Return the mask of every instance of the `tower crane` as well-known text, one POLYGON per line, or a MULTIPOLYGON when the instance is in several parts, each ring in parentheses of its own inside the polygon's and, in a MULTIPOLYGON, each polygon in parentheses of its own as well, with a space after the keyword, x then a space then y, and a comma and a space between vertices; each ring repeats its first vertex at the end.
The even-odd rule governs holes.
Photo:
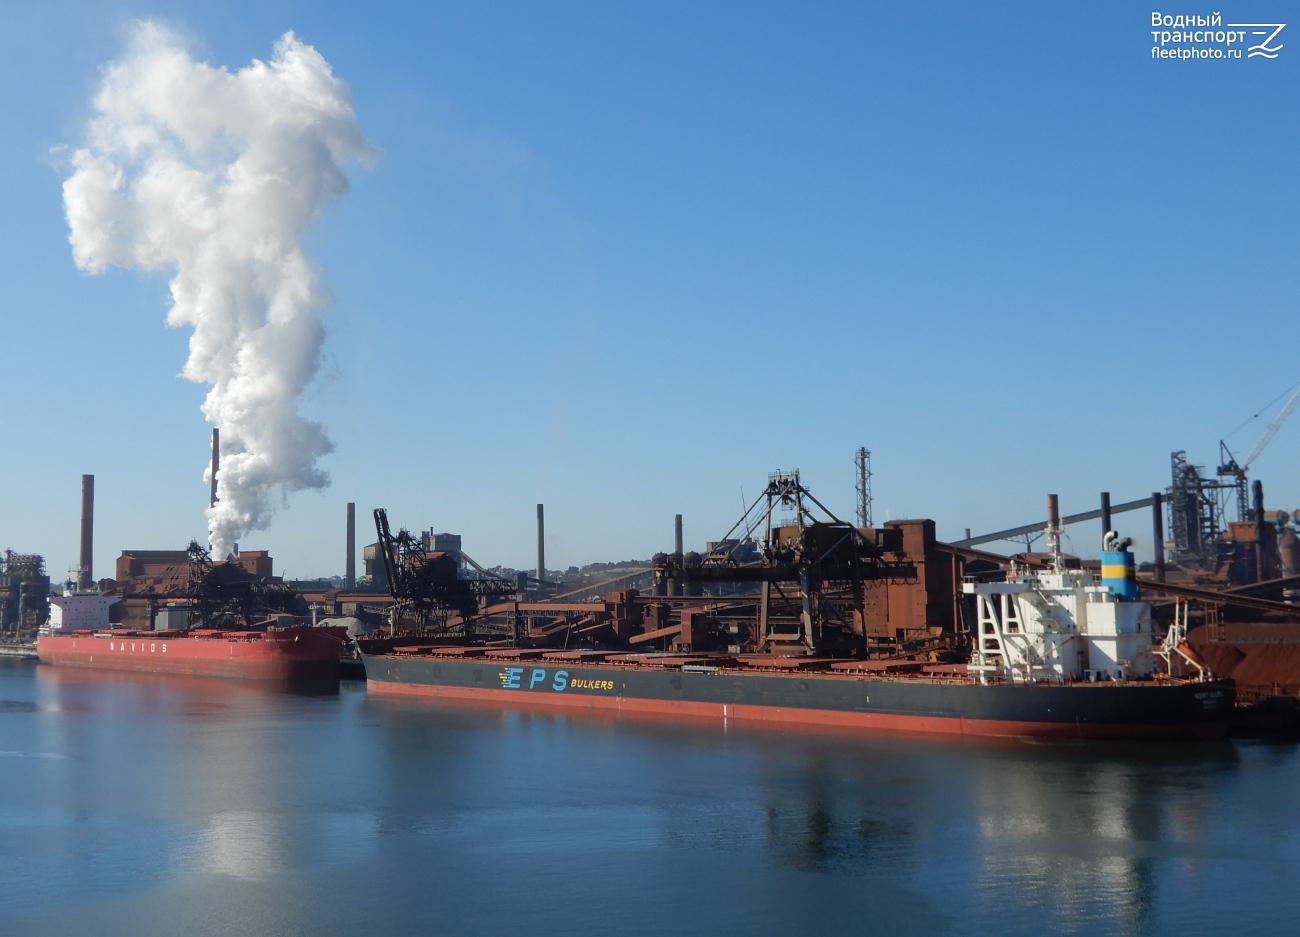
POLYGON ((1258 439, 1243 461, 1238 463, 1223 441, 1220 441, 1221 463, 1217 471, 1218 476, 1230 476, 1236 478, 1238 516, 1238 520, 1246 520, 1249 516, 1249 499, 1246 482, 1246 477, 1248 469, 1270 443, 1300 404, 1300 385, 1298 385, 1286 402, 1258 439))
POLYGON ((1266 429, 1249 452, 1242 467, 1246 471, 1269 444, 1300 403, 1300 386, 1298 386, 1274 419, 1266 429))

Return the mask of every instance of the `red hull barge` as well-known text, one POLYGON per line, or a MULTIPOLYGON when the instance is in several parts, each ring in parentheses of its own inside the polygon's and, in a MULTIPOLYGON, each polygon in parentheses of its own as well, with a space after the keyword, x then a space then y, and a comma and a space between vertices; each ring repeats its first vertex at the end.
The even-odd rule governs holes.
POLYGON ((805 663, 822 668, 778 673, 705 658, 639 658, 623 654, 593 655, 594 661, 573 653, 509 658, 474 648, 421 648, 365 656, 368 692, 604 711, 689 716, 862 729, 998 737, 1195 739, 1219 738, 1225 735, 1235 699, 1232 684, 1217 682, 1146 681, 1094 683, 980 684, 950 665, 906 676, 830 669, 831 661, 805 663))
POLYGON ((185 632, 131 631, 77 631, 62 634, 37 636, 37 654, 43 663, 129 671, 227 677, 291 682, 339 679, 340 646, 345 637, 345 629, 330 627, 298 627, 265 631, 223 631, 197 630, 185 632))

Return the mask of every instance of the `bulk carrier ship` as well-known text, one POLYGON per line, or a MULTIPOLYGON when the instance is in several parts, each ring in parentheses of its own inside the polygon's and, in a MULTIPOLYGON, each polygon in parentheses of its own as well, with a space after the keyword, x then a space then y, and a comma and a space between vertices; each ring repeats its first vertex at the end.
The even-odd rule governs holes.
POLYGON ((192 543, 189 552, 189 588, 167 607, 167 624, 189 624, 196 618, 201 627, 164 628, 147 630, 124 628, 110 624, 110 607, 121 599, 92 589, 66 589, 63 595, 50 597, 50 618, 37 634, 37 655, 43 663, 105 669, 311 683, 339 680, 341 646, 347 638, 345 627, 297 625, 294 615, 271 616, 293 598, 291 592, 276 584, 264 584, 232 563, 212 564, 205 551, 192 543))
POLYGON ((666 627, 644 614, 639 625, 627 617, 631 594, 613 595, 602 620, 599 604, 582 605, 587 617, 535 633, 520 623, 546 605, 497 604, 476 615, 471 585, 455 577, 445 555, 424 553, 406 531, 391 536, 382 510, 375 513, 395 607, 389 636, 358 639, 370 692, 485 701, 501 704, 974 736, 1206 739, 1225 735, 1235 705, 1233 684, 1215 679, 1187 646, 1181 628, 1156 629, 1148 602, 1139 601, 1131 545, 1108 531, 1100 574, 1070 566, 1060 552, 1060 520, 1049 516, 1047 562, 961 578, 960 591, 971 618, 948 652, 965 642, 965 662, 901 658, 901 647, 872 646, 867 637, 869 585, 920 575, 888 530, 870 530, 812 516, 814 500, 795 473, 770 477, 765 509, 747 517, 707 555, 688 563, 679 554, 655 558, 658 583, 758 583, 752 624, 682 610, 680 624, 666 627), (741 563, 736 547, 762 525, 758 559, 741 563), (795 512, 789 522, 773 524, 773 510, 782 507, 795 512), (585 647, 550 647, 561 639, 587 642, 585 647), (400 631, 404 614, 419 626, 400 631), (791 599, 783 617, 779 597, 791 599))
MULTIPOLYGON (((341 645, 346 638, 346 629, 334 627, 277 627, 232 631, 209 629, 148 631, 111 628, 106 617, 97 627, 64 629, 55 622, 37 635, 37 655, 43 663, 131 671, 244 678, 290 682, 339 680, 341 645)), ((62 603, 65 614, 79 599, 98 604, 102 596, 74 594, 51 598, 51 604, 62 603)))
POLYGON ((1226 733, 1233 706, 1232 685, 1215 682, 1078 682, 1019 684, 1004 680, 979 681, 949 665, 909 669, 808 661, 790 669, 707 657, 690 658, 592 654, 580 657, 442 646, 417 653, 378 653, 364 657, 369 691, 488 701, 520 706, 559 706, 579 709, 854 728, 983 736, 1104 738, 1218 738, 1226 733))

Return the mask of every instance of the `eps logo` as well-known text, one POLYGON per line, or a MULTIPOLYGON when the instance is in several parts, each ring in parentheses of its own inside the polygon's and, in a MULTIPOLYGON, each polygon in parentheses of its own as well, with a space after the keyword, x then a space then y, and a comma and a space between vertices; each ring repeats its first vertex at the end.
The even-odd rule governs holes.
POLYGON ((541 683, 541 690, 549 689, 556 692, 561 692, 567 689, 569 681, 568 672, 564 670, 555 670, 551 683, 547 684, 548 671, 544 668, 534 668, 529 675, 527 686, 523 686, 525 667, 506 667, 498 674, 503 688, 508 689, 524 689, 535 690, 541 683))

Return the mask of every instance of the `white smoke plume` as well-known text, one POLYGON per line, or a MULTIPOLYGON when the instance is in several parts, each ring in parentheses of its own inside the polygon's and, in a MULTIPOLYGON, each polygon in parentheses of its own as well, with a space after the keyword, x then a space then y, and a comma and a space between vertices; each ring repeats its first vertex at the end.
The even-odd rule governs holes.
POLYGON ((217 506, 207 511, 212 554, 224 558, 242 533, 268 527, 276 502, 292 491, 326 487, 330 481, 316 462, 334 448, 322 426, 299 415, 298 399, 317 372, 324 333, 319 311, 330 301, 302 248, 302 239, 327 196, 345 193, 349 158, 370 159, 372 154, 357 125, 349 89, 317 51, 288 32, 276 43, 270 62, 255 61, 235 72, 195 60, 175 33, 152 21, 136 24, 125 56, 104 68, 85 147, 75 150, 63 194, 74 260, 81 270, 98 274, 110 266, 174 272, 167 325, 193 327, 182 377, 211 386, 201 410, 222 432, 217 506))

